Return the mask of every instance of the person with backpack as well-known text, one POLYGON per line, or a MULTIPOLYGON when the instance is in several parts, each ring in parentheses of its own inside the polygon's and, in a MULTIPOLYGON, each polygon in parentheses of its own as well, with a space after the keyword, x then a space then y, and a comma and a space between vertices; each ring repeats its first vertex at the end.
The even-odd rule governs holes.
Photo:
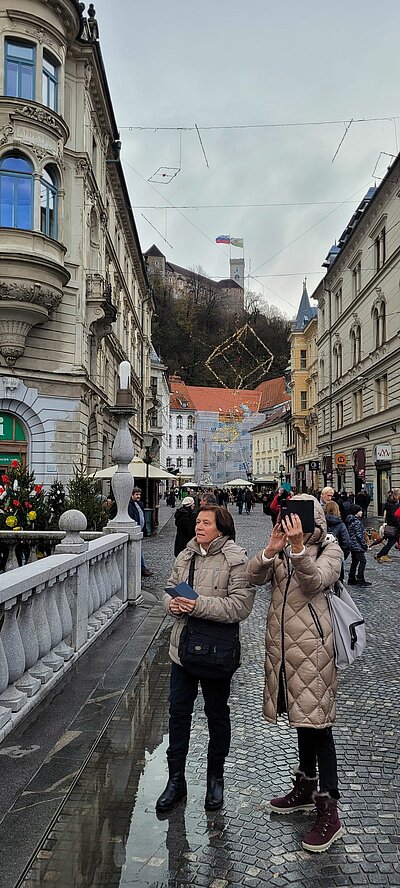
MULTIPOLYGON (((346 560, 351 551, 351 543, 349 533, 345 524, 342 520, 339 505, 333 500, 326 503, 324 507, 323 506, 327 523, 327 530, 335 536, 343 552, 343 559, 346 560)), ((344 560, 343 562, 340 576, 340 580, 343 581, 344 577, 344 560)))
POLYGON ((363 512, 361 505, 354 505, 350 507, 348 515, 346 519, 346 523, 349 534, 351 546, 350 550, 351 554, 351 564, 347 582, 350 585, 355 585, 365 587, 373 585, 365 579, 366 560, 365 552, 368 548, 364 526, 362 522, 363 512))
POLYGON ((287 714, 289 725, 297 730, 299 765, 295 772, 293 789, 285 795, 271 799, 270 807, 277 815, 316 809, 317 818, 313 827, 303 838, 302 845, 307 851, 320 852, 326 850, 343 834, 337 808, 339 797, 337 763, 332 728, 336 714, 337 671, 335 661, 331 613, 325 591, 339 578, 342 561, 342 552, 336 539, 326 540, 326 520, 322 507, 315 497, 305 494, 292 497, 292 502, 308 500, 314 504, 314 532, 304 535, 299 515, 292 514, 276 523, 265 548, 249 562, 246 573, 249 583, 261 585, 271 582, 271 596, 267 619, 265 661, 264 716, 267 722, 275 724, 279 715, 287 714))

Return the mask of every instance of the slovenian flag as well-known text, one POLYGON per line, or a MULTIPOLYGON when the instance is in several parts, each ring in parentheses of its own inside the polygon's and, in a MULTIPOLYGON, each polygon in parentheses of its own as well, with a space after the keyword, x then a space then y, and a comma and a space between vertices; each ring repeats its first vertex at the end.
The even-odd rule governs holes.
POLYGON ((229 245, 230 243, 230 235, 219 235, 221 236, 217 236, 215 240, 217 244, 225 244, 229 245))

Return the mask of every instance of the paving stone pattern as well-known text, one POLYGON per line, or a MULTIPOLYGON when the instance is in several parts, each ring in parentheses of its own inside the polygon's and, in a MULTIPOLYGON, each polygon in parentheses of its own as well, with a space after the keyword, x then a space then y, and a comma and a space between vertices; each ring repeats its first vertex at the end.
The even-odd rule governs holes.
MULTIPOLYGON (((373 581, 373 587, 353 592, 367 621, 368 649, 363 659, 339 676, 338 716, 335 731, 338 755, 344 837, 327 852, 315 856, 301 849, 301 836, 312 824, 312 813, 281 817, 268 811, 268 799, 290 786, 290 773, 296 765, 296 734, 282 717, 278 726, 267 726, 261 715, 265 619, 269 597, 268 589, 259 589, 252 615, 243 627, 243 665, 234 678, 231 699, 233 734, 231 753, 226 768, 226 801, 222 811, 211 816, 204 812, 207 729, 200 698, 196 705, 187 773, 189 792, 186 806, 180 805, 170 816, 160 821, 154 813, 154 803, 166 780, 165 762, 169 665, 167 653, 168 633, 164 630, 153 645, 139 674, 135 677, 77 781, 71 783, 71 789, 25 878, 18 885, 30 888, 53 883, 58 888, 185 888, 230 888, 271 886, 301 888, 342 888, 359 885, 400 885, 399 770, 399 719, 400 699, 398 634, 400 555, 391 564, 378 566, 369 552, 366 576, 373 581)), ((172 560, 174 528, 171 520, 157 538, 144 541, 146 564, 157 572, 148 585, 160 594, 172 560)), ((262 546, 269 523, 257 508, 251 515, 235 516, 238 540, 252 554, 262 546)))

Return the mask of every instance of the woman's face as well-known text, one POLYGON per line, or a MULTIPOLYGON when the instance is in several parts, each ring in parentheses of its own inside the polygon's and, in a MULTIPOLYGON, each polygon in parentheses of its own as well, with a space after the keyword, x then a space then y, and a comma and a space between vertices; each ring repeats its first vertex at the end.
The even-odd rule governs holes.
POLYGON ((197 542, 204 548, 207 549, 211 542, 219 536, 221 535, 216 525, 215 516, 215 512, 204 510, 199 512, 196 522, 195 534, 197 542))

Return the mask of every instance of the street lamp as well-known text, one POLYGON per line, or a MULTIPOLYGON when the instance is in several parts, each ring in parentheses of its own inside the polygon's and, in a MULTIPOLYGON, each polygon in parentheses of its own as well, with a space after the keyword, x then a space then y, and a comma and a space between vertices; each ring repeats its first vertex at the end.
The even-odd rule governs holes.
POLYGON ((282 485, 284 480, 284 476, 286 469, 285 465, 281 464, 279 465, 280 479, 281 485, 282 485))

